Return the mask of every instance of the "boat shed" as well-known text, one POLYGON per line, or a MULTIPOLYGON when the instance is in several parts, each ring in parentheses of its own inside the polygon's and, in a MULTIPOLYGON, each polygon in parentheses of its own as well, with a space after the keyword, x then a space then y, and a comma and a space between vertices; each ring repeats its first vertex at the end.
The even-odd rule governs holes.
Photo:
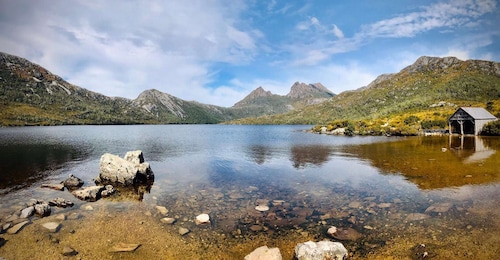
POLYGON ((448 121, 450 134, 457 134, 464 135, 468 134, 473 135, 479 135, 484 125, 492 121, 498 120, 495 116, 488 112, 486 109, 478 107, 459 107, 453 115, 449 117, 448 121))

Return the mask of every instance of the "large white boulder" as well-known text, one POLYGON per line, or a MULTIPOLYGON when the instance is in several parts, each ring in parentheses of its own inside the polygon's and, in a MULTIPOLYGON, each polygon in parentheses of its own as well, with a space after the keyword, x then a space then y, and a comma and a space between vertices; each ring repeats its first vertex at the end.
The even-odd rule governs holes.
POLYGON ((101 156, 100 165, 100 173, 96 181, 100 183, 105 183, 120 184, 125 186, 134 184, 143 181, 152 180, 154 176, 149 164, 150 163, 144 162, 142 151, 138 150, 139 151, 131 151, 126 154, 124 158, 119 157, 119 156, 107 153, 101 156))

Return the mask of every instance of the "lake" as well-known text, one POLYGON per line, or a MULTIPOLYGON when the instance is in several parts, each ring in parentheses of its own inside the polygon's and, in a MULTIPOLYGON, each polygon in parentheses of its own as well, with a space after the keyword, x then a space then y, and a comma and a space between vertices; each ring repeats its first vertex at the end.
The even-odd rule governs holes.
POLYGON ((311 126, 163 125, 136 125, 132 126, 73 126, 0 128, 0 213, 2 227, 23 209, 32 198, 47 201, 60 197, 75 203, 73 207, 62 208, 52 207, 51 217, 31 217, 29 224, 16 234, 2 233, 4 241, 0 249, 0 256, 9 259, 44 258, 48 259, 61 258, 64 246, 72 246, 82 259, 240 259, 262 245, 279 248, 284 259, 292 259, 295 245, 309 240, 320 241, 325 239, 342 242, 353 259, 421 259, 425 253, 427 258, 442 259, 497 259, 500 255, 500 138, 446 136, 424 137, 351 137, 319 135, 306 132, 311 126), (110 153, 122 156, 131 150, 142 150, 156 177, 152 185, 129 188, 117 187, 119 194, 93 202, 80 201, 69 192, 40 188, 43 183, 59 183, 72 174, 85 181, 85 186, 94 185, 93 181, 99 174, 99 161, 102 154, 110 153), (109 250, 119 242, 142 244, 135 252, 113 253, 109 250), (55 233, 49 232, 40 225, 50 221, 61 222, 61 228, 55 233), (209 214, 211 223, 207 225, 196 225, 193 218, 202 213, 209 214), (331 237, 326 231, 333 226, 344 233, 331 237), (159 220, 165 217, 176 218, 174 224, 165 224, 159 220), (163 216, 155 206, 165 206, 169 211, 163 216), (270 210, 260 212, 254 208, 265 204, 270 210), (189 234, 179 235, 180 227, 190 229, 189 234))

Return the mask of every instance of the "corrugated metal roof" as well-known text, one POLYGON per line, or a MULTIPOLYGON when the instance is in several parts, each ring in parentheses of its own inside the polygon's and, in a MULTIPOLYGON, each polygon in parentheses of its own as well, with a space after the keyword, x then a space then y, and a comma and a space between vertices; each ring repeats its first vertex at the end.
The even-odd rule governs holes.
POLYGON ((495 119, 497 118, 486 110, 486 109, 478 107, 461 107, 462 111, 463 110, 475 119, 495 119))

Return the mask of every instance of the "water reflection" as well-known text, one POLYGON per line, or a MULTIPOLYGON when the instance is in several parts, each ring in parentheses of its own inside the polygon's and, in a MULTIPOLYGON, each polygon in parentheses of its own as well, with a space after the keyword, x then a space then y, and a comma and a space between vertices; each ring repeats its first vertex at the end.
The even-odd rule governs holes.
POLYGON ((42 177, 48 172, 58 169, 68 162, 74 161, 82 158, 84 152, 70 145, 60 144, 41 143, 37 144, 3 144, 0 148, 0 189, 11 188, 21 188, 29 185, 42 177))
POLYGON ((248 153, 249 157, 253 159, 256 163, 260 165, 264 163, 266 160, 270 160, 272 156, 272 152, 269 146, 261 145, 253 145, 251 146, 250 146, 247 153, 248 153))
POLYGON ((414 138, 404 138, 397 142, 368 144, 355 147, 353 151, 359 156, 368 160, 385 174, 401 174, 414 183, 421 189, 436 189, 450 187, 457 187, 472 184, 486 184, 500 181, 500 156, 495 151, 500 148, 500 138, 468 137, 458 140, 454 137, 416 137, 414 138))
POLYGON ((332 151, 332 148, 328 146, 318 145, 309 145, 305 146, 293 146, 291 149, 291 159, 295 168, 302 168, 306 167, 310 165, 319 166, 325 162, 329 160, 329 157, 332 151))
POLYGON ((449 136, 449 146, 451 151, 460 158, 462 159, 462 162, 467 164, 471 163, 475 163, 483 161, 487 159, 496 153, 495 149, 491 148, 491 144, 492 138, 488 138, 476 136, 465 136, 449 136))

